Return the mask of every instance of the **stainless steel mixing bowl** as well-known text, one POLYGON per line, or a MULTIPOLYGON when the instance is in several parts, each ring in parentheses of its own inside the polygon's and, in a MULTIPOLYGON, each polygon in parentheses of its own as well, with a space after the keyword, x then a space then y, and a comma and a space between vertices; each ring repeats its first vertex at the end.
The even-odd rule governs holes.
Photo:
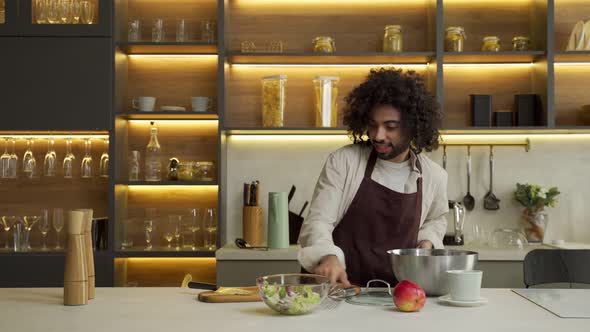
POLYGON ((399 281, 404 280, 409 280, 417 283, 423 288, 428 296, 436 296, 448 294, 448 283, 446 279, 446 271, 451 270, 473 270, 478 260, 478 253, 471 251, 439 249, 395 249, 388 251, 395 276, 399 281))

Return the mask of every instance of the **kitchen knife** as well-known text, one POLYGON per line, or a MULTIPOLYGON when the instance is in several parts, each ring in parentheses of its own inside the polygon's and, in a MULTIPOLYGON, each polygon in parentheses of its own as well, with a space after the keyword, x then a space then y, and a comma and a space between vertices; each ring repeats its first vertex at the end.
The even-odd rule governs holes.
POLYGON ((299 214, 300 218, 301 217, 308 204, 308 200, 307 202, 306 200, 299 214))
POLYGON ((288 204, 289 204, 293 197, 296 190, 296 188, 293 184, 288 195, 288 204))

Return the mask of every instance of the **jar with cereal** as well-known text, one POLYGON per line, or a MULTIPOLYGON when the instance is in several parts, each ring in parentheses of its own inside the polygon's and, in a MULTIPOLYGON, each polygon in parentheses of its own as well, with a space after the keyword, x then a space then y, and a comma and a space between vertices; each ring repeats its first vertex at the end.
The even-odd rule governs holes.
POLYGON ((262 117, 263 127, 282 127, 284 124, 284 113, 286 101, 286 89, 287 75, 275 75, 262 78, 262 117))

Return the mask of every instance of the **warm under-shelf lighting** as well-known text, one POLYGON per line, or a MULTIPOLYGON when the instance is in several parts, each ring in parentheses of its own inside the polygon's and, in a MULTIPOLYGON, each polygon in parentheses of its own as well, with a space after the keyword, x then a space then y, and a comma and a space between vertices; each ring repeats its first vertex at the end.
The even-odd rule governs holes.
POLYGON ((51 138, 56 139, 65 139, 69 138, 74 139, 84 139, 88 138, 93 139, 108 139, 109 137, 108 133, 102 133, 98 134, 90 133, 54 133, 32 134, 28 134, 25 132, 15 132, 17 133, 9 132, 0 132, 0 139, 5 138, 25 139, 29 138, 36 139, 47 139, 51 138))
POLYGON ((338 5, 344 7, 357 7, 361 6, 365 8, 377 5, 381 7, 389 7, 402 4, 405 5, 423 5, 427 4, 427 0, 348 0, 233 0, 236 4, 241 6, 252 5, 262 5, 275 7, 280 6, 286 7, 287 6, 303 6, 316 5, 324 7, 338 5))
POLYGON ((127 121, 132 124, 149 124, 153 122, 157 124, 160 123, 171 125, 200 125, 207 126, 218 125, 218 120, 214 119, 202 120, 195 119, 171 120, 166 119, 160 120, 151 120, 135 119, 131 119, 127 121))
POLYGON ((128 57, 133 59, 146 58, 199 58, 208 59, 217 58, 217 54, 130 54, 132 55, 128 55, 128 57))
POLYGON ((232 67, 245 68, 319 68, 366 68, 389 67, 399 67, 403 68, 407 67, 420 68, 426 68, 430 65, 428 63, 422 64, 400 64, 396 63, 380 64, 317 64, 312 64, 231 64, 232 67))
POLYGON ((555 65, 562 66, 590 66, 590 62, 555 62, 555 65))
POLYGON ((493 67, 529 67, 534 65, 535 64, 531 62, 527 62, 525 63, 450 63, 444 64, 444 67, 455 67, 470 68, 493 67))

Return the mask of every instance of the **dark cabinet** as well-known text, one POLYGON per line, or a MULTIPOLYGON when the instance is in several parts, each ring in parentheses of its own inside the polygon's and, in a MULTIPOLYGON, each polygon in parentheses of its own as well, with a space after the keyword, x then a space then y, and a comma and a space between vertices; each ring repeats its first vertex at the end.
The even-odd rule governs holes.
POLYGON ((0 106, 2 117, 0 123, 0 130, 110 130, 110 114, 112 107, 112 77, 113 73, 112 42, 111 38, 39 38, 35 37, 15 38, 0 38, 1 49, 0 56, 0 70, 3 74, 0 80, 0 106))
POLYGON ((61 37, 108 37, 112 35, 113 0, 87 0, 93 5, 92 14, 95 23, 91 24, 36 24, 35 7, 36 0, 6 0, 6 24, 0 24, 0 36, 38 36, 61 37))

